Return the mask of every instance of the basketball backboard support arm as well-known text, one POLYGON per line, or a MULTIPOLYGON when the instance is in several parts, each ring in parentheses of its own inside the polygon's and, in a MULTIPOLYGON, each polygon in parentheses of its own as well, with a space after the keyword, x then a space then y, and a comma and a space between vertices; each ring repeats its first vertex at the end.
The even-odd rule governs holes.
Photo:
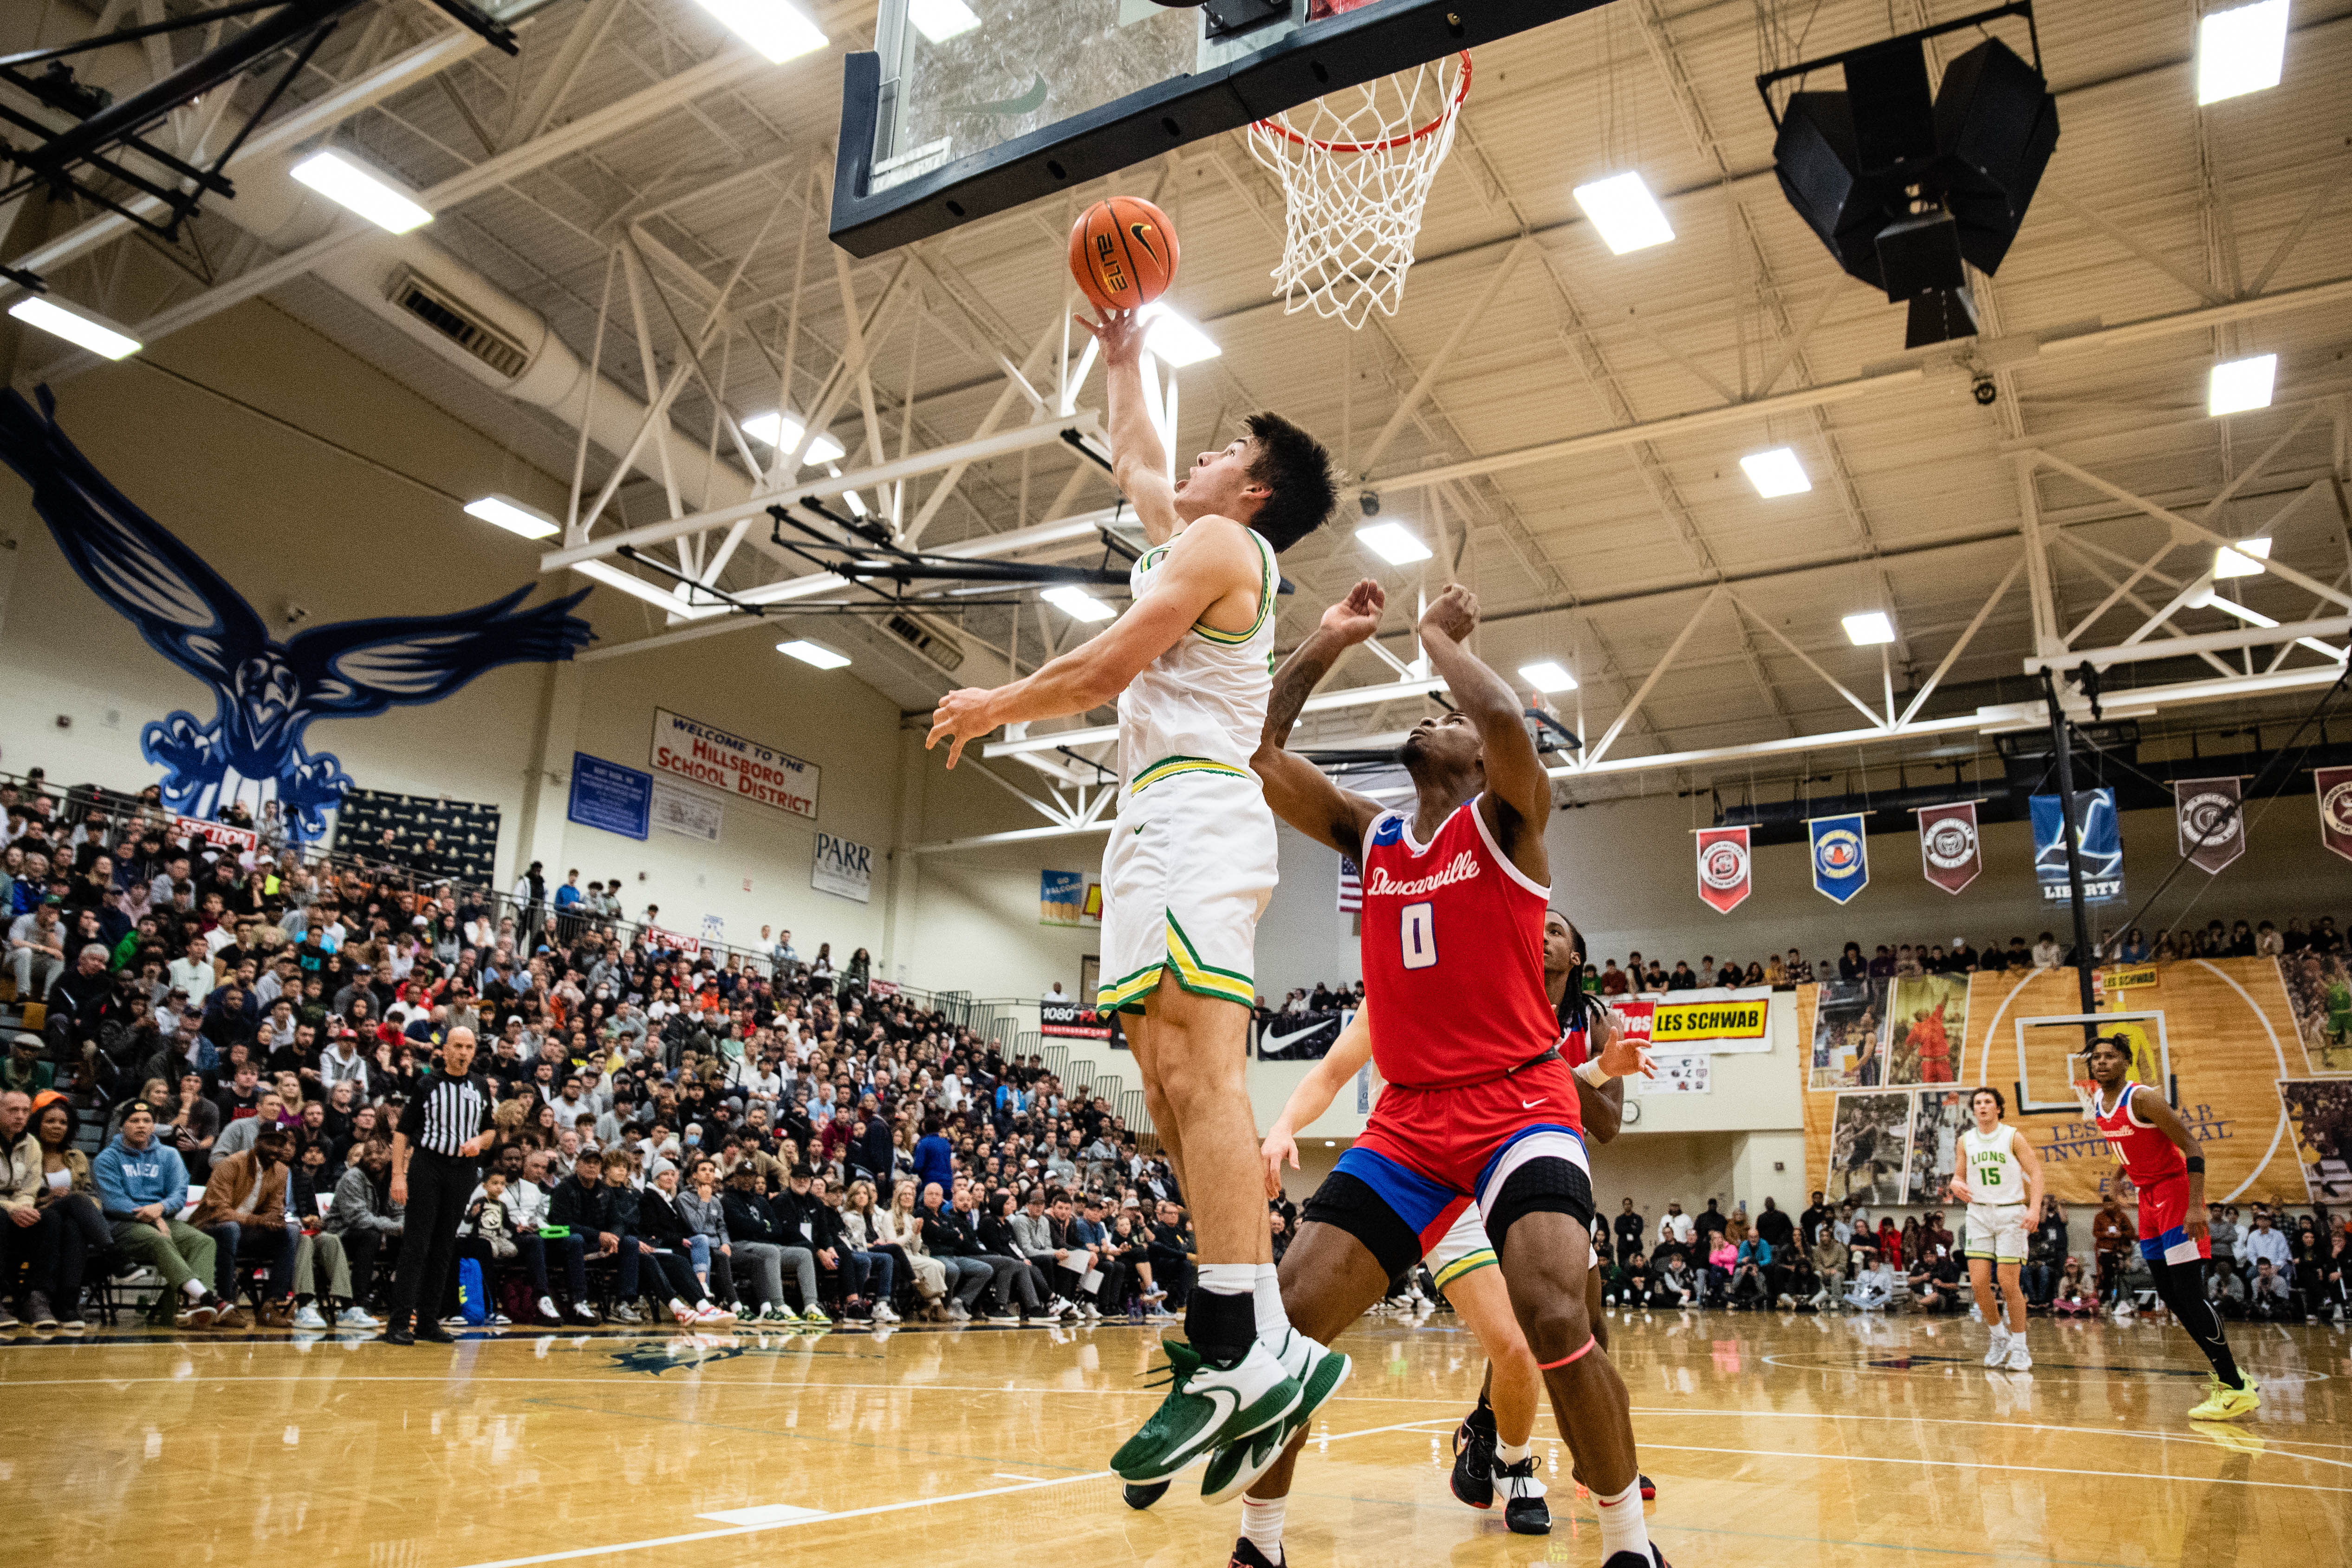
POLYGON ((936 44, 904 26, 904 6, 886 1, 876 49, 846 56, 830 237, 850 254, 864 258, 1101 177, 1320 97, 1592 8, 1600 0, 1382 0, 1343 10, 1344 0, 1292 0, 1290 15, 1224 38, 1205 36, 1214 21, 1206 10, 1167 10, 1135 0, 1031 0, 1022 8, 1033 31, 1050 31, 1058 42, 1119 39, 1129 74, 1098 72, 1090 85, 1055 83, 1086 67, 1082 51, 1063 68, 1042 37, 1011 51, 984 26, 936 44), (1003 93, 982 103, 941 102, 942 90, 885 75, 886 52, 896 69, 934 62, 961 98, 1003 93), (1087 103, 1088 89, 1142 77, 1142 85, 1106 102, 1087 103), (895 117, 919 113, 951 132, 937 137, 901 128, 895 117), (1022 131, 1040 111, 1052 115, 1066 97, 1075 109, 1022 131), (965 153, 953 125, 980 125, 965 153), (991 143, 994 121, 1018 132, 991 143), (877 154, 877 134, 890 134, 891 149, 877 154))

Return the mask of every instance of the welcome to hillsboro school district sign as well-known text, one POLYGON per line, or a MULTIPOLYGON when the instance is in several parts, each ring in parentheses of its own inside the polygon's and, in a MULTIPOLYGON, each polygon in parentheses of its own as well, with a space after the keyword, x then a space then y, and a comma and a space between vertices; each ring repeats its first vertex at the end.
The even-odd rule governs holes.
POLYGON ((656 773, 689 781, 731 796, 814 820, 817 816, 820 767, 770 747, 656 707, 651 745, 651 763, 656 773))

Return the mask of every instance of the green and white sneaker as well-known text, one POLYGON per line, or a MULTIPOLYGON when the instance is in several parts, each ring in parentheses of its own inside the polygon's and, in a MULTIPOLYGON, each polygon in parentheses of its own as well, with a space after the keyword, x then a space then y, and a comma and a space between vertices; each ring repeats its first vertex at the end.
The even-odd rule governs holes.
POLYGON ((801 1321, 806 1324, 830 1327, 833 1321, 818 1303, 811 1301, 806 1304, 801 1316, 801 1321))
POLYGON ((1202 1500, 1212 1504, 1223 1503, 1237 1496, 1276 1463, 1294 1435, 1304 1427, 1349 1375, 1353 1365, 1349 1359, 1288 1328, 1276 1358, 1286 1373, 1301 1386, 1302 1395, 1298 1405, 1280 1420, 1241 1441, 1220 1447, 1211 1457, 1202 1482, 1202 1500))
POLYGON ((1195 1349, 1184 1341, 1163 1341, 1170 1387, 1161 1405, 1112 1458, 1111 1468, 1125 1481, 1145 1483, 1165 1479, 1219 1446, 1236 1442, 1279 1422, 1299 1405, 1304 1390, 1264 1344, 1254 1342, 1240 1362, 1226 1370, 1208 1366, 1195 1349))

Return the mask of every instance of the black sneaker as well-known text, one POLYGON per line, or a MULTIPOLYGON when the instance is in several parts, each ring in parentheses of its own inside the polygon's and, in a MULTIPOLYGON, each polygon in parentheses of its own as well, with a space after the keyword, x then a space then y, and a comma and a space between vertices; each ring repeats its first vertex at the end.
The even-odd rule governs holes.
POLYGON ((1246 1536, 1237 1540, 1226 1568, 1285 1568, 1286 1553, 1278 1552, 1276 1558, 1269 1560, 1246 1536))
POLYGON ((1531 1452, 1518 1461, 1507 1465, 1495 1461, 1492 1470, 1491 1489, 1501 1493, 1505 1500, 1505 1519, 1507 1529, 1516 1534, 1548 1535, 1551 1527, 1551 1517, 1544 1497, 1545 1484, 1537 1477, 1535 1455, 1531 1452))
POLYGON ((1647 1558, 1633 1552, 1622 1552, 1612 1554, 1605 1561, 1601 1568, 1671 1568, 1658 1546, 1654 1542, 1650 1546, 1647 1558))
POLYGON ((1173 1483, 1170 1479, 1149 1483, 1124 1483, 1122 1497, 1128 1507, 1139 1510, 1148 1510, 1164 1496, 1173 1483))
POLYGON ((1641 1500, 1646 1502, 1655 1500, 1657 1493, 1656 1486, 1653 1479, 1645 1474, 1638 1474, 1639 1493, 1641 1500))
POLYGON ((414 1337, 417 1342, 440 1344, 453 1344, 457 1342, 442 1324, 420 1318, 413 1330, 414 1337))
POLYGON ((1483 1510, 1493 1507, 1496 1434, 1490 1428, 1481 1431, 1474 1419, 1460 1426, 1454 1435, 1455 1451, 1450 1485, 1454 1496, 1465 1505, 1483 1510))

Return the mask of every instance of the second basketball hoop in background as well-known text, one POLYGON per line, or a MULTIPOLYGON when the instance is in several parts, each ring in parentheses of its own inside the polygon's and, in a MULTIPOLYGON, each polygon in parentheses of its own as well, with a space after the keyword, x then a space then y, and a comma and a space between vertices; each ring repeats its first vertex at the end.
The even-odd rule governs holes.
POLYGON ((1070 238, 1070 265, 1079 289, 1090 302, 1105 312, 1135 310, 1159 298, 1173 281, 1179 259, 1179 243, 1166 216, 1152 203, 1139 197, 1115 196, 1089 206, 1075 223, 1070 238))
POLYGON ((1286 201, 1284 256, 1271 275, 1289 313, 1307 306, 1360 329, 1373 307, 1395 313, 1434 175, 1448 153, 1471 79, 1471 58, 1466 50, 1322 98, 1250 125, 1252 154, 1281 179, 1286 201))

